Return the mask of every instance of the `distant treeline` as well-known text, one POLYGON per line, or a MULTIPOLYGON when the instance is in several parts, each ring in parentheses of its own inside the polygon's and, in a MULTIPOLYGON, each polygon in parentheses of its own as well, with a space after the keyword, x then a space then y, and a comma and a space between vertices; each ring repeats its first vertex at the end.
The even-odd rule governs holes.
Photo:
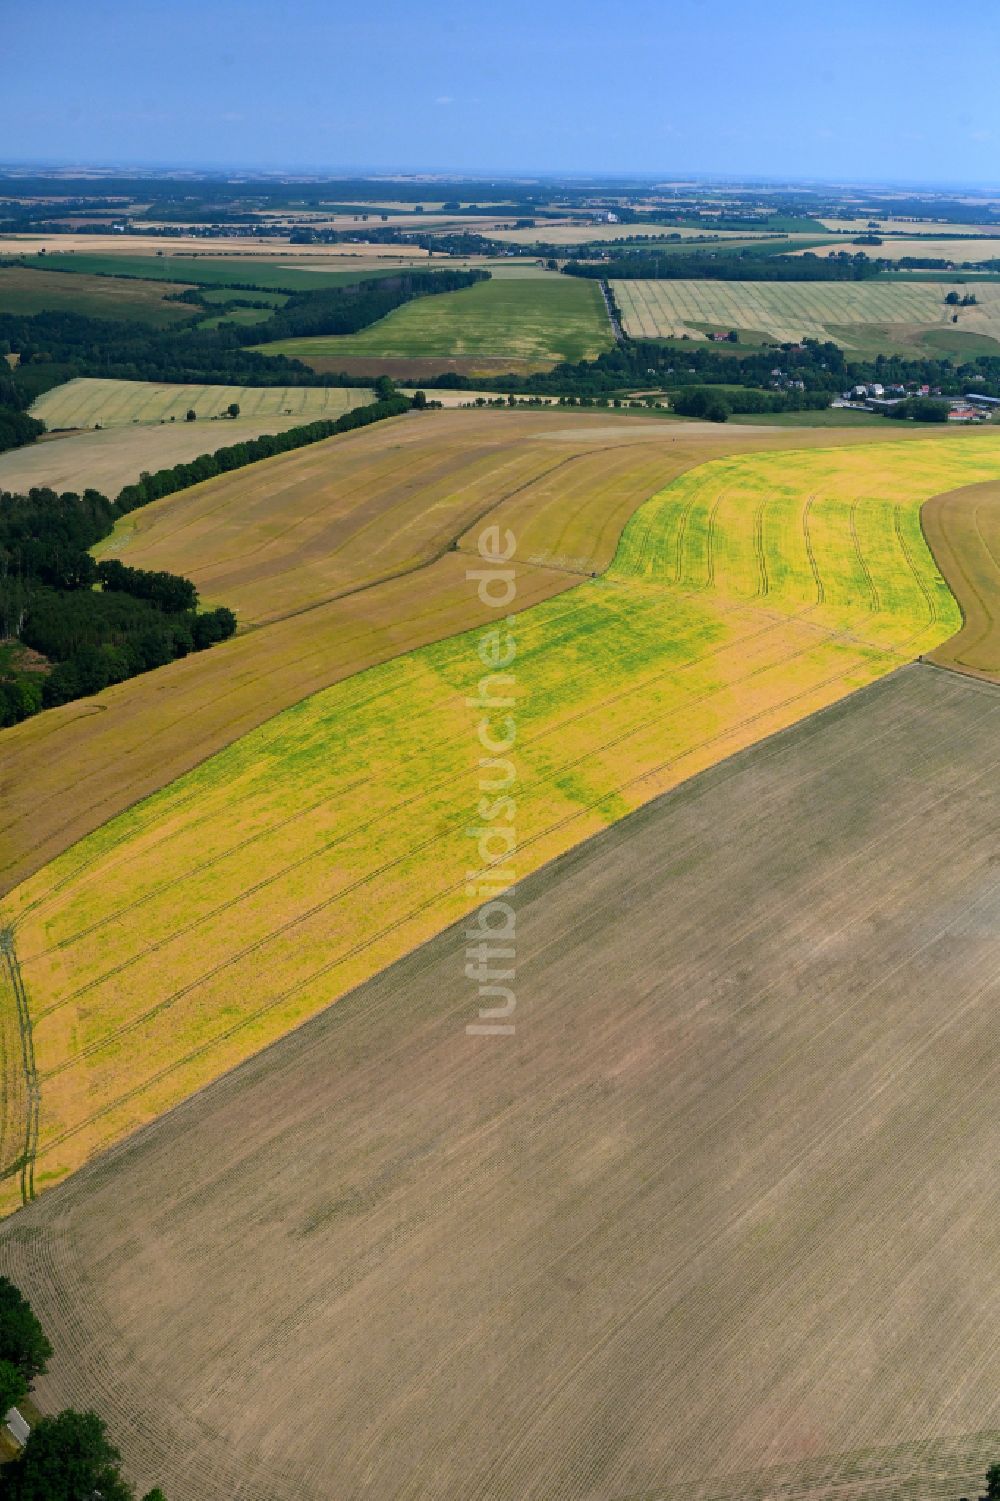
POLYGON ((31 316, 0 314, 0 353, 19 353, 22 364, 49 360, 68 367, 74 374, 127 379, 147 379, 171 383, 210 383, 256 385, 289 384, 328 385, 300 361, 255 352, 246 346, 294 337, 357 332, 413 299, 468 287, 487 278, 487 272, 475 271, 410 272, 333 288, 294 293, 268 320, 249 326, 226 323, 210 330, 187 326, 161 331, 144 323, 95 319, 74 313, 49 311, 31 316))
POLYGON ((28 415, 26 408, 31 399, 10 380, 0 380, 0 452, 25 445, 36 440, 45 429, 44 424, 28 415))
POLYGON ((754 389, 717 391, 710 386, 687 386, 672 396, 671 407, 678 415, 725 422, 731 414, 773 415, 792 411, 823 410, 830 404, 828 392, 802 391, 795 390, 770 392, 754 389))
POLYGON ((671 253, 664 256, 646 249, 601 262, 570 260, 562 268, 564 274, 595 279, 682 279, 783 282, 819 282, 868 280, 882 275, 881 266, 863 255, 825 258, 810 254, 788 257, 740 252, 729 252, 718 255, 671 253))
MULTIPOLYGON (((1000 396, 1000 356, 985 355, 957 364, 945 358, 938 359, 881 355, 868 360, 849 359, 836 343, 807 338, 802 341, 749 348, 691 340, 683 343, 627 338, 593 360, 559 364, 552 371, 472 379, 452 372, 421 381, 426 389, 476 390, 546 396, 608 396, 634 389, 673 390, 683 385, 722 384, 767 390, 777 381, 802 380, 805 392, 825 392, 830 397, 856 383, 925 384, 952 396, 973 389, 980 394, 1000 396)), ((351 384, 357 377, 333 376, 337 384, 351 384)))
POLYGON ((88 549, 110 534, 119 513, 116 504, 95 490, 59 495, 49 489, 33 489, 26 495, 0 493, 0 633, 42 654, 55 665, 50 673, 22 673, 13 682, 0 682, 0 725, 14 724, 44 709, 97 691, 233 635, 237 619, 227 608, 198 613, 196 589, 189 579, 95 562, 88 549))
POLYGON ((172 574, 127 567, 115 559, 97 563, 89 551, 112 532, 116 520, 137 507, 221 473, 405 412, 412 405, 407 398, 394 397, 354 409, 336 420, 326 419, 233 445, 140 478, 138 483, 124 487, 115 502, 94 489, 59 495, 49 489, 33 489, 26 495, 0 493, 0 638, 15 639, 56 664, 48 674, 26 672, 0 684, 0 726, 12 725, 46 708, 84 696, 230 637, 236 629, 236 616, 226 607, 199 613, 197 591, 191 580, 172 574))

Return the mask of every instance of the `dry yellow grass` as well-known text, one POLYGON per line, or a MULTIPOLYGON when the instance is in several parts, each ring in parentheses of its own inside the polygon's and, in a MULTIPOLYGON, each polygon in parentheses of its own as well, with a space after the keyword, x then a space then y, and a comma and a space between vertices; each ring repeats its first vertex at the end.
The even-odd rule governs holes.
POLYGON ((850 237, 810 250, 792 250, 793 255, 814 254, 822 258, 844 252, 851 254, 862 252, 873 258, 895 260, 905 257, 931 258, 956 262, 975 262, 1000 258, 1000 238, 988 236, 947 239, 931 239, 917 235, 913 237, 880 236, 883 240, 881 246, 855 245, 850 237))
MULTIPOLYGON (((109 818, 310 693, 398 654, 474 626, 485 614, 465 585, 463 564, 457 554, 448 553, 414 572, 326 601, 316 593, 305 610, 238 636, 227 644, 46 713, 4 732, 4 796, 0 846, 0 891, 7 889, 109 818)), ((318 448, 280 457, 240 473, 253 488, 266 472, 269 484, 291 485, 300 465, 325 452, 331 474, 363 457, 357 476, 359 505, 371 491, 390 509, 404 497, 409 478, 396 462, 398 442, 405 441, 418 471, 440 445, 457 453, 458 473, 488 451, 501 463, 518 444, 555 467, 549 478, 508 497, 498 475, 494 493, 497 520, 514 517, 521 540, 521 603, 526 605, 575 586, 581 575, 607 566, 622 526, 638 504, 675 475, 720 453, 865 443, 884 438, 881 431, 809 432, 660 422, 652 419, 495 411, 427 414, 336 438, 318 448)), ((161 525, 172 530, 175 506, 210 506, 219 480, 153 505, 142 513, 154 545, 161 525)), ((161 548, 163 566, 216 569, 221 560, 206 552, 199 561, 161 548)), ((228 489, 231 510, 220 512, 217 539, 239 523, 243 491, 228 489)), ((228 601, 242 611, 256 586, 251 572, 228 601)), ((440 527, 442 491, 428 490, 428 527, 440 527)), ((902 426, 891 433, 894 441, 909 442, 915 434, 902 426)), ((292 534, 305 518, 294 510, 287 519, 292 534)), ((137 433, 95 435, 135 442, 137 433)), ((125 555, 141 562, 141 540, 125 555)), ((309 511, 309 493, 299 489, 299 498, 309 511)), ((451 475, 439 477, 447 494, 451 475)))
MULTIPOLYGON (((476 905, 466 873, 484 858, 473 839, 477 815, 477 639, 467 633, 385 662, 296 705, 101 829, 17 889, 6 904, 28 990, 42 1098, 35 1186, 43 1187, 303 1020, 476 905)), ((627 526, 608 574, 517 616, 516 868, 519 878, 689 776, 921 654, 955 631, 960 616, 922 541, 918 507, 933 492, 1000 474, 1000 439, 982 433, 968 438, 720 459, 687 473, 643 505, 627 526)), ((548 538, 549 551, 577 546, 571 530, 548 538)), ((523 489, 503 521, 516 533, 523 489)))
POLYGON ((78 493, 88 486, 114 497, 124 485, 135 482, 143 470, 154 471, 247 438, 285 430, 300 423, 302 418, 268 415, 225 421, 126 426, 95 431, 71 432, 0 454, 0 489, 19 493, 35 486, 49 486, 57 491, 70 490, 78 493))
POLYGON ((44 393, 32 405, 30 414, 45 422, 48 429, 170 424, 186 421, 187 411, 194 410, 199 421, 224 421, 225 426, 209 428, 205 441, 215 447, 226 443, 229 419, 225 414, 234 401, 240 408, 239 420, 258 421, 262 418, 288 417, 304 423, 323 417, 337 418, 348 410, 371 400, 371 391, 361 388, 217 385, 166 383, 83 377, 69 381, 44 393))
MULTIPOLYGON (((636 337, 701 336, 699 325, 758 331, 781 341, 833 337, 846 347, 862 343, 871 327, 896 327, 951 332, 954 310, 945 304, 946 285, 933 282, 872 281, 852 282, 741 282, 674 280, 631 280, 613 282, 626 331, 636 337)), ((978 305, 961 310, 960 332, 1000 338, 1000 285, 985 281, 974 288, 978 305)))
MULTIPOLYGON (((991 236, 1000 235, 1000 225, 984 226, 960 222, 938 221, 891 216, 874 219, 881 229, 887 233, 915 236, 931 236, 964 235, 991 236)), ((823 219, 819 221, 832 231, 843 231, 845 238, 858 234, 880 232, 869 229, 870 220, 864 216, 852 219, 823 219)))
MULTIPOLYGON (((448 552, 411 572, 326 601, 313 580, 283 579, 309 608, 242 634, 225 644, 37 717, 4 732, 4 794, 0 844, 0 892, 9 888, 108 819, 310 693, 400 653, 475 626, 485 613, 465 584, 461 557, 448 552)), ((359 506, 379 494, 388 511, 401 504, 411 520, 405 543, 413 543, 413 511, 405 506, 409 475, 397 462, 400 442, 413 454, 414 472, 425 472, 439 446, 457 454, 455 473, 444 472, 426 492, 428 533, 438 536, 454 480, 491 453, 501 467, 519 445, 553 471, 517 494, 508 494, 499 471, 492 494, 498 520, 514 516, 522 543, 521 603, 525 606, 577 585, 582 574, 606 567, 625 521, 640 502, 682 471, 718 454, 884 441, 883 431, 816 432, 664 422, 642 418, 495 411, 426 413, 332 439, 321 447, 283 456, 241 473, 251 492, 265 473, 268 484, 292 488, 299 466, 325 454, 331 476, 363 457, 355 478, 359 506)), ((141 513, 156 546, 160 525, 172 530, 176 506, 210 508, 219 480, 156 504, 141 513)), ((305 511, 292 511, 268 539, 287 549, 298 526, 323 524, 324 514, 298 489, 305 511)), ((197 580, 222 563, 209 552, 196 559, 159 548, 162 564, 175 571, 190 565, 197 580)), ((230 509, 219 513, 216 539, 240 523, 244 490, 227 487, 230 509)), ((257 587, 251 570, 226 602, 248 610, 257 587)), ((136 431, 94 435, 136 444, 136 431)), ((914 432, 901 425, 891 431, 894 441, 912 441, 914 432)), ((124 555, 141 562, 141 539, 124 555)), ((340 516, 345 535, 353 525, 350 516, 340 516)), ((88 440, 65 439, 53 448, 88 440)), ((329 567, 320 559, 319 582, 329 567)))

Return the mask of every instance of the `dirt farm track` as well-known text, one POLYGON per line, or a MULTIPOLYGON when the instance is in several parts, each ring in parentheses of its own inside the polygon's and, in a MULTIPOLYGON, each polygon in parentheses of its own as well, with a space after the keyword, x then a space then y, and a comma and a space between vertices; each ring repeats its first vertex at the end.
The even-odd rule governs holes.
POLYGON ((1000 934, 1000 698, 993 686, 925 665, 911 666, 696 778, 531 876, 519 890, 517 1035, 498 1039, 465 1035, 475 1004, 460 928, 450 930, 8 1220, 0 1230, 2 1262, 30 1296, 58 1352, 39 1392, 44 1406, 95 1406, 109 1416, 137 1484, 160 1483, 172 1501, 717 1501, 767 1497, 922 1498, 969 1496, 1000 1449, 994 1406, 1000 1369, 997 1217, 982 1210, 1000 1149, 995 1097, 1000 1041, 995 1021, 1000 934))

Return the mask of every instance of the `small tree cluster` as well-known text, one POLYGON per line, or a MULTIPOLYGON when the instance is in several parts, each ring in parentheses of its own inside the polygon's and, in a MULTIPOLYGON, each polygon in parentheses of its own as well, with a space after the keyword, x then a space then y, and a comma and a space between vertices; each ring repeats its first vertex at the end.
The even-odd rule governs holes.
MULTIPOLYGON (((19 1458, 0 1467, 0 1501, 109 1501, 135 1501, 135 1492, 120 1473, 120 1454, 108 1440, 105 1422, 95 1413, 67 1409, 57 1414, 41 1418, 32 1430, 19 1458)), ((44 1372, 53 1350, 27 1300, 10 1280, 0 1276, 0 1416, 25 1397, 36 1377, 44 1372)), ((154 1489, 144 1496, 142 1501, 166 1501, 160 1489, 154 1489)))

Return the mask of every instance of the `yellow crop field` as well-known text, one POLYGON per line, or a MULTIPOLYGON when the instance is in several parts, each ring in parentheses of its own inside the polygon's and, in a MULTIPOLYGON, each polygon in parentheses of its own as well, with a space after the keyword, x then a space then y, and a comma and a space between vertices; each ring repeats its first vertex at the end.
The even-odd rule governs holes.
MULTIPOLYGON (((685 473, 640 507, 627 525, 609 572, 512 617, 513 681, 485 685, 482 633, 457 635, 362 672, 290 708, 90 835, 17 888, 4 904, 30 1011, 39 1112, 29 1129, 35 1192, 60 1179, 91 1155, 184 1098, 477 905, 479 886, 468 875, 493 860, 520 877, 708 765, 831 702, 937 645, 958 628, 961 617, 923 542, 918 509, 935 492, 1000 476, 1000 440, 985 432, 972 437, 725 457, 685 473), (477 774, 483 706, 501 690, 517 732, 504 774, 515 807, 501 815, 482 803, 477 774)), ((471 569, 480 523, 461 539, 471 569)), ((8 1179, 5 1206, 13 1208, 20 1190, 8 1179)))
POLYGON ((961 263, 996 259, 1000 258, 1000 239, 986 235, 979 237, 968 235, 952 238, 933 239, 919 235, 912 237, 885 236, 880 246, 855 245, 847 238, 810 250, 792 250, 792 254, 797 256, 809 253, 824 257, 846 252, 850 254, 862 252, 873 258, 895 260, 907 257, 931 258, 961 263))
POLYGON ((521 245, 531 245, 538 242, 560 246, 600 242, 612 243, 645 238, 653 239, 743 241, 764 237, 745 230, 710 230, 667 223, 658 223, 652 218, 634 222, 609 224, 583 221, 556 222, 539 219, 533 228, 491 230, 490 239, 521 245))
MULTIPOLYGON (((86 428, 185 422, 187 411, 194 410, 199 420, 222 418, 232 402, 239 404, 241 420, 273 416, 290 417, 306 422, 321 418, 334 418, 372 399, 372 392, 364 388, 310 387, 254 387, 196 384, 173 384, 84 377, 72 380, 43 393, 33 404, 30 412, 53 430, 59 428, 86 428)), ((211 433, 211 444, 221 446, 226 440, 224 434, 211 433)))
POLYGON ((852 219, 824 218, 820 221, 829 229, 851 235, 868 233, 903 234, 909 236, 974 235, 981 236, 1000 235, 1000 224, 986 225, 973 224, 965 222, 941 221, 890 216, 886 217, 875 217, 874 222, 881 228, 873 232, 870 227, 871 217, 857 217, 852 219))
MULTIPOLYGON (((131 513, 107 545, 131 564, 190 574, 206 597, 220 597, 252 628, 212 651, 195 654, 24 722, 4 732, 3 819, 0 823, 0 895, 121 811, 306 696, 392 656, 474 627, 492 614, 467 586, 458 540, 478 516, 515 529, 520 543, 519 606, 577 587, 582 577, 607 568, 625 523, 640 504, 686 469, 724 453, 868 443, 882 434, 875 429, 834 432, 674 422, 643 417, 491 410, 416 413, 337 437, 214 479, 131 513)), ((97 467, 92 444, 116 447, 117 487, 131 479, 168 445, 190 437, 196 423, 75 435, 0 456, 0 486, 51 483, 68 488, 90 472, 89 482, 114 493, 114 470, 97 467), (24 455, 44 461, 26 470, 24 455)), ((917 429, 893 423, 892 441, 913 442, 917 429)))
MULTIPOLYGON (((759 331, 785 343, 808 337, 827 339, 834 336, 847 347, 864 342, 864 327, 894 325, 951 331, 954 311, 943 302, 947 287, 931 282, 765 282, 699 281, 679 280, 618 280, 612 283, 627 333, 636 337, 701 336, 698 324, 759 331)), ((1000 284, 982 283, 973 288, 979 305, 960 310, 960 327, 963 333, 979 333, 1000 340, 1000 284)))

